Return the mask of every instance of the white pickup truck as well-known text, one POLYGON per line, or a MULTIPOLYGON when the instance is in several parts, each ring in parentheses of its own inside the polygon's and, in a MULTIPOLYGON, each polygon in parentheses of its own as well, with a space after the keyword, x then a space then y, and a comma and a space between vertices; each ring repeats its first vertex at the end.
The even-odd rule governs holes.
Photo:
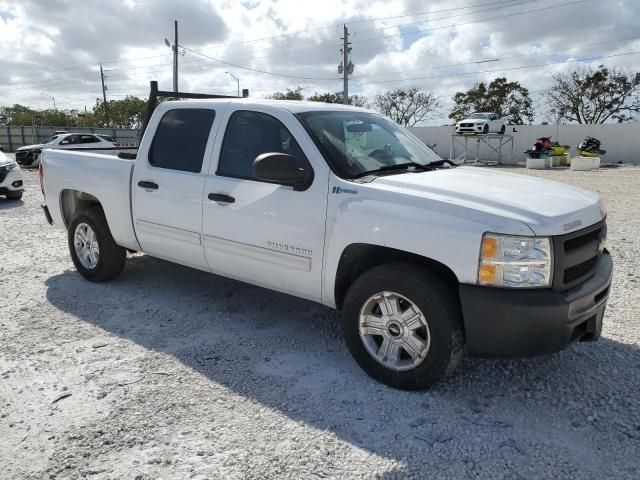
POLYGON ((428 388, 453 369, 463 353, 491 356, 527 356, 555 352, 578 340, 595 340, 599 337, 612 274, 612 260, 605 247, 605 211, 598 195, 567 185, 484 168, 456 166, 440 158, 406 130, 380 114, 355 107, 308 102, 287 102, 241 99, 165 101, 152 113, 135 160, 94 153, 47 150, 40 168, 47 220, 67 229, 70 254, 79 273, 95 282, 113 279, 123 271, 128 249, 321 303, 339 310, 348 347, 361 367, 373 377, 393 387, 411 389, 428 388))

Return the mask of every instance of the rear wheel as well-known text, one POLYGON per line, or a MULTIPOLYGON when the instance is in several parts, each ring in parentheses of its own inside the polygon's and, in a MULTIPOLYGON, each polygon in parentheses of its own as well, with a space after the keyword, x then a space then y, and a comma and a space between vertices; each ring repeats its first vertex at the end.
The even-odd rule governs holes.
POLYGON ((411 390, 428 388, 454 369, 462 355, 464 342, 460 309, 457 297, 451 288, 437 276, 427 270, 411 264, 396 263, 376 267, 366 272, 356 280, 347 293, 342 310, 342 321, 346 342, 352 354, 360 366, 372 377, 392 387, 411 390))
POLYGON ((9 200, 19 200, 22 198, 23 194, 23 192, 22 191, 19 191, 15 192, 10 192, 6 194, 6 198, 9 200))
POLYGON ((91 207, 77 211, 68 228, 68 241, 70 253, 74 264, 79 273, 90 281, 99 282, 110 280, 118 276, 124 267, 126 259, 126 250, 115 243, 109 229, 102 209, 98 207, 91 207))

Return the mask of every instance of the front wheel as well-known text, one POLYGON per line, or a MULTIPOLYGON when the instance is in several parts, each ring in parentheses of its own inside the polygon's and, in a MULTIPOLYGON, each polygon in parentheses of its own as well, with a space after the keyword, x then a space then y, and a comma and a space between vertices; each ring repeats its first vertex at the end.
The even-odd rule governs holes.
POLYGON ((353 356, 366 373, 391 387, 408 390, 425 389, 435 384, 448 373, 454 370, 463 353, 464 344, 461 313, 457 297, 451 287, 436 275, 427 270, 411 264, 397 263, 376 267, 362 274, 349 289, 344 301, 342 311, 342 321, 346 342, 353 356))
POLYGON ((489 132, 489 125, 485 124, 483 128, 483 132, 484 134, 488 134, 489 132))
POLYGON ((98 207, 91 207, 77 211, 68 227, 68 244, 73 263, 80 274, 87 279, 94 282, 101 282, 113 279, 119 275, 123 269, 126 259, 126 250, 116 244, 111 234, 102 209, 98 207))
POLYGON ((502 125, 499 133, 502 135, 504 134, 506 130, 506 126, 504 125, 502 125))

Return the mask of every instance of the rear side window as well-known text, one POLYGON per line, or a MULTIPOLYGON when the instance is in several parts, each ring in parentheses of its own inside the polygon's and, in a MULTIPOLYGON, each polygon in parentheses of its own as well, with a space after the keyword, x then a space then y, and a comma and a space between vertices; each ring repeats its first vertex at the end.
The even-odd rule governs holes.
POLYGON ((219 160, 217 175, 246 179, 254 179, 252 169, 255 158, 263 153, 285 153, 301 159, 306 158, 302 150, 293 136, 281 122, 272 116, 264 113, 249 111, 236 111, 231 115, 224 138, 219 160))
POLYGON ((149 163, 156 167, 197 173, 201 171, 207 142, 215 116, 215 111, 210 109, 175 109, 164 114, 157 128, 149 153, 149 163))
POLYGON ((96 143, 100 141, 94 136, 92 135, 82 135, 81 139, 81 143, 96 143))

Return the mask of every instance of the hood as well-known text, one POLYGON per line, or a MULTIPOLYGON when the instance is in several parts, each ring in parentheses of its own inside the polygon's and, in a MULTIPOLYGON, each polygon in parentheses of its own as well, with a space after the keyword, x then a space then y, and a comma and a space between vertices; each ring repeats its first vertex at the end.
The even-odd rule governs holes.
POLYGON ((38 148, 42 148, 46 145, 44 144, 36 144, 32 145, 28 145, 17 148, 16 151, 29 150, 38 148))
POLYGON ((466 118, 462 120, 457 122, 457 124, 471 122, 488 122, 489 120, 485 118, 477 118, 469 117, 471 118, 466 118))
MULTIPOLYGON (((376 187, 401 193, 429 199, 465 208, 479 222, 483 214, 493 217, 495 226, 495 217, 524 222, 537 236, 558 235, 579 230, 600 221, 603 217, 603 211, 599 195, 570 185, 529 176, 490 169, 473 167, 458 167, 429 172, 409 173, 379 177, 372 182, 376 187)), ((506 231, 498 231, 495 233, 513 233, 506 231)))
POLYGON ((5 155, 4 152, 0 151, 0 166, 3 166, 8 164, 15 163, 15 161, 5 155))

